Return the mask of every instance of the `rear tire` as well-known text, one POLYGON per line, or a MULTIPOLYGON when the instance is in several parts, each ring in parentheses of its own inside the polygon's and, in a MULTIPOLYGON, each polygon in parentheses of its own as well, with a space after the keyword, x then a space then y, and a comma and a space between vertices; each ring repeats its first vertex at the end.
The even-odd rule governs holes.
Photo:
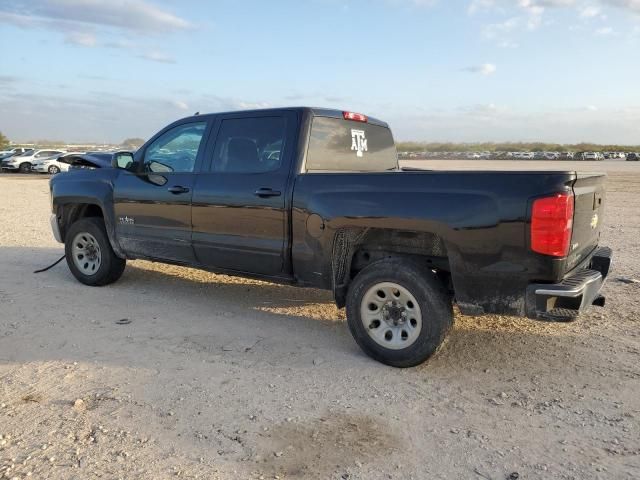
POLYGON ((70 270, 77 280, 86 285, 93 286, 103 286, 117 281, 123 273, 126 265, 126 260, 122 259, 115 254, 108 239, 103 220, 96 217, 87 217, 74 222, 66 234, 65 245, 65 252, 66 260, 70 270))
POLYGON ((375 360, 390 366, 404 368, 421 364, 435 353, 443 342, 453 323, 453 314, 451 297, 433 271, 410 260, 399 258, 389 258, 371 264, 358 273, 349 288, 346 305, 348 326, 355 340, 364 352, 375 360))

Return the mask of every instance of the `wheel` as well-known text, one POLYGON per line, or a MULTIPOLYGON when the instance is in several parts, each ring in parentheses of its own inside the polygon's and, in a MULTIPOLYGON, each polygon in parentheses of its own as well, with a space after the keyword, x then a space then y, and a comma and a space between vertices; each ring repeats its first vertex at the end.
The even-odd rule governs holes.
POLYGON ((83 218, 72 224, 66 235, 65 248, 66 261, 72 273, 81 283, 91 286, 103 286, 114 282, 120 278, 126 266, 126 260, 120 258, 114 253, 109 241, 102 218, 94 217, 83 218))
POLYGON ((452 302, 448 293, 433 271, 407 259, 389 258, 369 265, 360 272, 350 285, 346 303, 348 326, 356 342, 367 355, 387 365, 404 368, 418 365, 426 360, 436 352, 453 324, 452 302))
POLYGON ((31 164, 27 162, 26 162, 19 165, 19 172, 22 173, 29 173, 31 170, 31 164))
POLYGON ((48 172, 52 175, 58 174, 60 172, 60 168, 55 165, 51 165, 48 169, 48 172))

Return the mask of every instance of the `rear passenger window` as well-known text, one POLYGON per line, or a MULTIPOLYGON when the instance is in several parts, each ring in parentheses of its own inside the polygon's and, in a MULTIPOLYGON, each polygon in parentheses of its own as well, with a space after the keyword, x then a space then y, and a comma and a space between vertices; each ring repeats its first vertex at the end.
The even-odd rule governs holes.
POLYGON ((286 122, 285 117, 264 117, 229 119, 223 120, 217 138, 214 151, 213 166, 213 171, 235 173, 261 173, 278 170, 281 165, 281 158, 285 142, 286 122))

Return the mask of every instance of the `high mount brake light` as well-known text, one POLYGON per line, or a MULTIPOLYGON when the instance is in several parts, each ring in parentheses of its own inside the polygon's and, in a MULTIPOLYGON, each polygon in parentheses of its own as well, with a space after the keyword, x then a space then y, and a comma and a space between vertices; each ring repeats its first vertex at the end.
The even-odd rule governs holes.
POLYGON ((346 112, 343 112, 343 116, 345 120, 355 121, 359 122, 366 123, 368 122, 368 118, 364 115, 359 113, 349 112, 344 111, 346 112))
POLYGON ((532 207, 531 230, 531 249, 535 252, 556 257, 566 257, 569 252, 573 224, 574 204, 574 195, 569 192, 541 198, 535 200, 532 207))

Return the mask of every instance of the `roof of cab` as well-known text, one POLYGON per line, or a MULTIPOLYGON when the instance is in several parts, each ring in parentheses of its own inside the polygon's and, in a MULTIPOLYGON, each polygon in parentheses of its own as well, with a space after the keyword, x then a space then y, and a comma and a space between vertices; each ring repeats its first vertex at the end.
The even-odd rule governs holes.
MULTIPOLYGON (((306 112, 310 113, 314 116, 336 118, 343 118, 343 114, 345 110, 311 107, 283 107, 279 108, 257 109, 219 112, 212 112, 204 114, 197 114, 177 120, 182 121, 192 119, 194 120, 199 119, 214 117, 218 115, 238 113, 246 114, 257 113, 263 114, 271 112, 290 111, 306 112)), ((374 117, 367 116, 368 123, 388 128, 388 124, 374 117)))

